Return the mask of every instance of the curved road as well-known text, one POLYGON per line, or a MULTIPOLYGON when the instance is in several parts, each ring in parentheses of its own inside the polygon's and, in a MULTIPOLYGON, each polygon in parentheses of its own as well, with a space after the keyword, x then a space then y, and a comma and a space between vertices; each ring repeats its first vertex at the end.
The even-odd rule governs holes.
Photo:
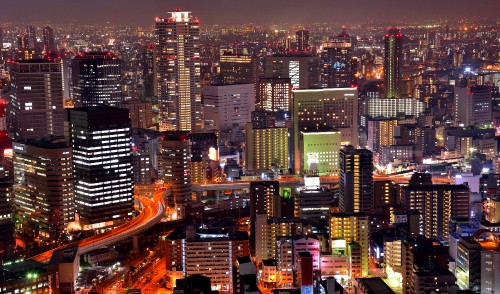
POLYGON ((165 188, 161 188, 154 193, 153 199, 142 196, 135 196, 136 199, 140 201, 143 209, 139 215, 128 223, 102 234, 97 235, 66 245, 53 249, 32 257, 32 259, 41 262, 49 262, 53 252, 56 250, 65 248, 79 244, 79 254, 84 254, 96 249, 103 247, 134 236, 152 227, 161 220, 165 213, 165 204, 161 194, 165 191, 165 188))

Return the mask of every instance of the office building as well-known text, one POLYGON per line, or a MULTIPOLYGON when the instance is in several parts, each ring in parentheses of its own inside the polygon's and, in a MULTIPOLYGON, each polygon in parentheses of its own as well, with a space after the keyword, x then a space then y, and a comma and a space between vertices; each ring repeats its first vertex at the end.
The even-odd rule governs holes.
POLYGON ((233 85, 216 85, 204 86, 203 91, 203 110, 205 122, 205 130, 223 131, 230 129, 235 125, 239 126, 242 130, 245 127, 246 123, 251 121, 251 112, 255 110, 255 92, 253 84, 235 84, 233 85))
POLYGON ((31 25, 28 25, 27 27, 26 25, 25 32, 28 43, 27 41, 27 48, 32 49, 37 49, 37 45, 36 28, 31 25))
POLYGON ((384 42, 385 42, 384 71, 384 80, 385 92, 386 98, 400 98, 401 91, 400 86, 402 78, 403 52, 402 43, 403 36, 399 28, 390 28, 385 36, 384 42))
POLYGON ((292 89, 291 80, 288 78, 261 78, 259 81, 259 100, 257 104, 258 109, 267 111, 272 112, 285 112, 289 115, 292 105, 292 95, 291 91, 292 89))
POLYGON ((279 128, 269 128, 259 129, 253 128, 252 124, 248 122, 246 130, 246 168, 248 172, 252 172, 258 174, 262 172, 274 169, 288 171, 289 167, 289 131, 287 127, 279 128))
POLYGON ((395 145, 395 128, 398 124, 398 119, 373 118, 367 120, 367 148, 374 152, 379 152, 381 147, 395 145))
POLYGON ((260 293, 257 284, 257 269, 255 265, 251 260, 249 256, 246 256, 238 258, 233 270, 234 274, 233 285, 233 294, 256 294, 260 293))
POLYGON ((170 212, 178 217, 182 217, 182 204, 191 201, 192 197, 191 153, 191 144, 189 139, 188 132, 164 132, 162 140, 160 142, 160 166, 162 170, 164 182, 172 187, 173 199, 167 199, 167 206, 170 210, 170 212))
POLYGON ((55 61, 41 60, 36 60, 28 61, 23 60, 10 63, 12 114, 12 127, 14 139, 21 140, 40 138, 50 135, 60 136, 64 136, 64 123, 63 94, 61 64, 55 61))
POLYGON ((115 226, 131 218, 133 207, 133 189, 131 135, 131 124, 127 109, 111 107, 84 107, 69 109, 67 113, 68 131, 73 149, 73 161, 75 181, 75 199, 77 212, 80 218, 82 230, 85 230, 115 226))
POLYGON ((340 197, 339 204, 341 212, 369 212, 373 211, 373 194, 372 190, 373 186, 373 157, 372 152, 366 149, 356 149, 352 146, 346 146, 340 150, 340 197))
POLYGON ((142 53, 142 74, 144 91, 143 96, 149 102, 154 96, 154 56, 154 44, 149 44, 143 48, 142 53))
POLYGON ((230 231, 219 229, 195 229, 192 227, 182 227, 171 233, 167 238, 166 246, 167 268, 175 267, 179 266, 183 273, 183 277, 187 277, 196 274, 201 274, 209 278, 212 284, 212 288, 225 293, 233 293, 233 288, 234 274, 233 268, 238 262, 238 258, 244 257, 249 255, 249 248, 248 233, 241 231, 230 231))
POLYGON ((150 128, 155 125, 153 111, 151 102, 142 102, 137 99, 132 99, 122 103, 122 107, 128 109, 132 128, 139 128, 146 129, 150 128))
POLYGON ((309 52, 299 52, 294 54, 290 53, 286 54, 277 54, 273 56, 266 56, 265 61, 265 77, 284 78, 291 78, 292 89, 301 89, 318 88, 320 85, 319 57, 309 52))
POLYGON ((292 112, 293 128, 294 156, 292 157, 295 173, 300 173, 300 157, 299 146, 303 144, 301 141, 300 132, 305 132, 330 131, 333 129, 340 131, 342 137, 341 141, 343 145, 349 145, 358 146, 359 142, 358 121, 358 93, 356 88, 337 88, 335 89, 320 89, 298 90, 293 90, 293 108, 292 112))
POLYGON ((54 32, 52 28, 48 26, 47 26, 43 28, 43 48, 44 52, 52 52, 57 50, 55 43, 55 41, 54 32))
POLYGON ((341 131, 331 130, 333 131, 305 132, 300 133, 302 144, 299 151, 301 155, 300 160, 300 171, 306 174, 331 175, 338 176, 340 172, 339 169, 339 153, 341 146, 341 131))
POLYGON ((487 127, 492 125, 492 89, 487 86, 478 86, 476 87, 455 87, 455 120, 458 125, 467 127, 472 125, 476 125, 482 127, 487 127))
MULTIPOLYGON (((334 205, 335 193, 331 191, 324 187, 318 186, 304 186, 306 187, 297 188, 298 192, 294 198, 295 206, 295 216, 304 219, 314 219, 318 220, 327 218, 330 212, 330 208, 334 205)), ((308 182, 308 179, 313 177, 308 177, 304 180, 308 182)))
POLYGON ((15 244, 14 226, 13 213, 12 196, 14 185, 12 176, 7 169, 6 166, 1 166, 0 169, 0 252, 10 252, 14 248, 15 244))
POLYGON ((233 54, 228 52, 224 52, 220 57, 219 61, 220 69, 219 73, 222 79, 223 84, 250 84, 255 85, 258 80, 258 67, 259 65, 257 56, 247 55, 243 55, 233 54))
POLYGON ((154 83, 155 95, 158 99, 160 104, 159 115, 159 131, 199 131, 203 129, 203 122, 201 98, 200 63, 200 30, 199 19, 188 12, 178 10, 171 12, 171 16, 165 19, 157 18, 155 24, 155 48, 154 83))
POLYGON ((329 41, 322 44, 321 59, 321 86, 324 88, 339 88, 354 87, 356 83, 354 70, 352 64, 352 55, 353 45, 350 37, 344 30, 343 32, 329 41))
POLYGON ((332 244, 332 250, 334 254, 338 253, 347 255, 348 259, 348 270, 350 278, 356 278, 365 277, 368 275, 369 253, 369 218, 363 213, 357 213, 351 214, 341 213, 339 214, 332 214, 330 220, 330 236, 333 241, 332 244))
POLYGON ((21 221, 21 232, 25 233, 32 237, 47 240, 56 240, 65 234, 69 223, 75 220, 75 211, 74 182, 72 160, 72 149, 65 142, 64 138, 50 140, 30 141, 19 143, 14 143, 14 202, 21 221))
POLYGON ((310 35, 308 30, 300 30, 296 32, 297 48, 298 51, 306 51, 310 49, 309 38, 310 40, 310 35))
POLYGON ((120 107, 124 99, 122 92, 122 75, 121 60, 115 54, 108 52, 87 52, 73 57, 72 62, 72 82, 73 100, 76 107, 99 106, 109 106, 120 107))
POLYGON ((388 118, 394 118, 403 116, 413 116, 417 117, 421 115, 425 108, 425 103, 415 98, 372 98, 368 100, 368 116, 375 118, 381 117, 388 118))

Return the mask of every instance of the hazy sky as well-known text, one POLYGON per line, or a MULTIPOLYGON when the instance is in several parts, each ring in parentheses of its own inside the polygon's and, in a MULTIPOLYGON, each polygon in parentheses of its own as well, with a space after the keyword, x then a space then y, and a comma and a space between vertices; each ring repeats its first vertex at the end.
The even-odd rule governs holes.
POLYGON ((41 22, 49 20, 56 23, 71 21, 86 23, 102 23, 108 21, 113 23, 128 24, 152 24, 155 16, 166 17, 168 12, 178 7, 182 9, 191 11, 203 22, 213 24, 249 23, 250 22, 266 24, 283 22, 296 23, 307 23, 317 21, 339 21, 344 22, 370 20, 388 20, 405 18, 412 19, 451 18, 455 19, 468 16, 490 17, 495 18, 499 17, 500 0, 341 0, 220 0, 65 0, 2 0, 0 7, 0 22, 4 21, 41 22))

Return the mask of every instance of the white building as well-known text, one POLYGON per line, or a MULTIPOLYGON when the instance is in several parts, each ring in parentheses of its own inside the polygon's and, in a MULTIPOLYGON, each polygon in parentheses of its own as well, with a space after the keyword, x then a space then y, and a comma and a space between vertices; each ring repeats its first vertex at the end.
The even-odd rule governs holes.
POLYGON ((473 125, 492 125, 492 92, 490 88, 485 86, 479 86, 477 87, 455 87, 455 119, 458 124, 466 126, 473 125))
POLYGON ((204 86, 203 91, 203 110, 205 122, 205 130, 225 130, 230 129, 235 124, 239 126, 243 129, 246 123, 251 121, 251 112, 255 110, 255 90, 253 84, 234 84, 230 85, 218 85, 204 86))

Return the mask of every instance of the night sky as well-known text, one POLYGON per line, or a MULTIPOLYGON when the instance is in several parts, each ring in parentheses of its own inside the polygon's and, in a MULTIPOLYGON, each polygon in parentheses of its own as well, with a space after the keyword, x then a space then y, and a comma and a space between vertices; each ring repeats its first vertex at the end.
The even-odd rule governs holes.
POLYGON ((166 17, 167 13, 178 7, 184 10, 192 11, 202 22, 212 24, 254 23, 265 24, 288 22, 289 23, 304 23, 329 21, 348 22, 363 22, 369 20, 400 20, 404 19, 415 20, 436 18, 449 19, 457 19, 468 16, 497 18, 500 7, 500 0, 342 0, 309 0, 305 1, 287 0, 191 0, 187 1, 175 0, 2 0, 0 7, 0 22, 7 21, 36 22, 51 21, 55 23, 63 23, 69 21, 89 24, 109 22, 121 24, 142 25, 152 24, 155 16, 166 17))

